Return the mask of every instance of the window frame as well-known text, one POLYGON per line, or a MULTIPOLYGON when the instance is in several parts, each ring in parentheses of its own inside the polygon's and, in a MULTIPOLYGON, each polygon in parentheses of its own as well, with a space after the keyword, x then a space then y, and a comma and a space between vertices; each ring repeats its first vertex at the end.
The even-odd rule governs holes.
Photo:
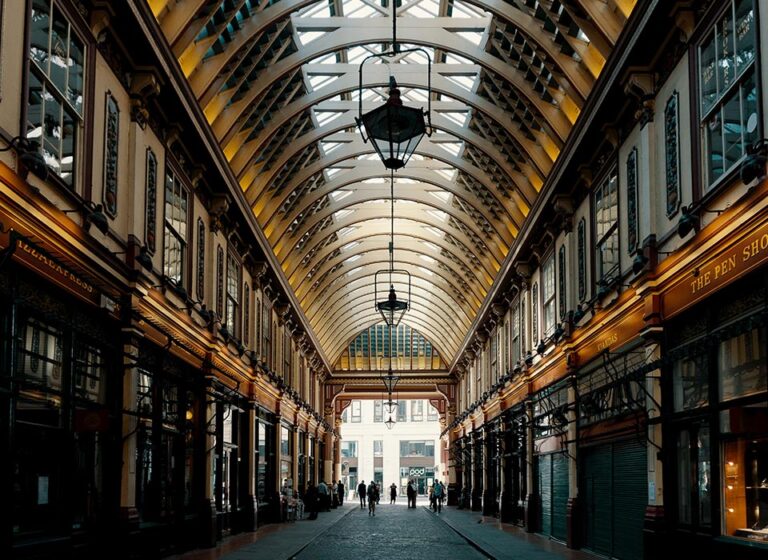
MULTIPOLYGON (((48 181, 56 183, 68 192, 81 194, 87 198, 91 197, 93 166, 82 164, 78 166, 77 161, 85 162, 92 161, 94 127, 85 125, 85 123, 94 121, 95 101, 95 42, 88 26, 79 13, 62 0, 50 0, 50 4, 63 14, 70 27, 83 43, 83 76, 82 91, 83 99, 82 110, 75 124, 72 176, 72 183, 68 184, 65 180, 49 166, 48 181)), ((26 4, 24 24, 26 37, 24 46, 22 84, 21 92, 23 97, 20 109, 20 129, 25 138, 27 136, 29 105, 30 75, 33 71, 30 53, 31 45, 31 6, 26 4)), ((51 84, 58 94, 58 89, 48 77, 36 76, 39 81, 51 84)), ((61 100, 71 105, 66 99, 66 95, 62 94, 61 100)), ((43 145, 41 141, 39 151, 42 155, 43 145)))
POLYGON ((556 329, 557 321, 556 297, 557 291, 557 281, 555 257, 555 252, 551 251, 549 255, 542 260, 540 279, 541 287, 540 291, 541 303, 541 316, 542 324, 541 326, 543 338, 549 337, 556 329), (549 272, 551 266, 551 277, 552 294, 547 293, 547 280, 546 276, 549 272), (549 325, 547 319, 547 311, 551 305, 552 314, 552 325, 549 325))
POLYGON ((620 228, 621 208, 619 190, 620 189, 618 167, 615 162, 610 164, 606 170, 595 183, 596 186, 592 193, 592 236, 594 244, 593 257, 594 280, 596 283, 603 282, 611 283, 620 275, 621 263, 621 249, 620 228), (602 194, 604 189, 610 185, 612 177, 616 179, 615 196, 616 202, 615 219, 613 223, 602 236, 598 237, 598 218, 597 199, 598 189, 602 194), (602 248, 611 238, 615 238, 616 255, 617 263, 607 270, 603 270, 602 248))
POLYGON ((226 277, 224 289, 224 317, 225 323, 231 335, 237 338, 241 337, 242 312, 243 282, 243 269, 242 262, 236 252, 231 249, 225 251, 225 273, 226 277), (237 278, 234 284, 236 294, 230 292, 231 281, 230 274, 231 270, 230 266, 234 263, 237 278), (231 325, 230 322, 230 305, 234 305, 234 311, 231 315, 231 325))
POLYGON ((188 283, 190 261, 188 254, 192 223, 192 215, 193 197, 184 177, 178 168, 166 156, 166 163, 163 190, 163 244, 162 267, 163 277, 177 288, 186 288, 188 283), (184 238, 180 239, 179 234, 169 222, 167 213, 168 209, 167 194, 168 188, 167 183, 169 171, 174 175, 179 186, 179 192, 186 195, 187 205, 184 238), (167 239, 170 227, 170 234, 182 243, 181 261, 179 265, 179 271, 180 277, 178 282, 166 274, 167 258, 167 239))
MULTIPOLYGON (((735 74, 731 84, 721 93, 707 110, 703 111, 703 87, 701 67, 702 48, 711 36, 715 40, 718 28, 727 12, 734 16, 736 0, 730 0, 724 5, 714 4, 703 18, 691 42, 692 46, 689 64, 691 78, 690 99, 690 109, 691 129, 697 131, 692 139, 694 184, 699 186, 693 193, 694 199, 707 198, 717 192, 721 185, 729 184, 734 176, 738 175, 740 167, 747 155, 746 148, 749 143, 744 143, 744 153, 727 168, 723 169, 719 177, 713 180, 709 180, 708 160, 706 152, 711 151, 705 140, 706 132, 706 121, 719 110, 723 110, 724 106, 737 94, 750 74, 754 77, 757 98, 755 104, 758 115, 757 127, 754 133, 755 140, 764 136, 763 116, 761 62, 761 47, 759 1, 752 0, 752 8, 754 13, 755 55, 750 64, 735 74)), ((717 50, 716 39, 713 44, 717 50)))

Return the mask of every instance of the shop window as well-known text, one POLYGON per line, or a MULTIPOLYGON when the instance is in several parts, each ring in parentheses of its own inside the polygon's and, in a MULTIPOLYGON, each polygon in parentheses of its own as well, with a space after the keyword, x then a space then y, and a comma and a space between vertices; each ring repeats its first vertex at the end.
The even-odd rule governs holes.
POLYGON ((351 402, 351 423, 361 423, 361 401, 356 400, 351 402))
POLYGON ((768 403, 764 402, 756 405, 736 407, 720 412, 720 430, 723 441, 722 456, 722 479, 723 487, 722 530, 725 535, 744 538, 756 541, 768 543, 768 435, 768 403))
POLYGON ((341 441, 341 453, 342 457, 347 458, 357 458, 357 441, 341 441))
POLYGON ((434 441, 400 441, 400 457, 434 457, 434 441))
POLYGON ((181 183, 179 178, 172 169, 167 168, 166 173, 165 197, 164 247, 163 273, 167 279, 179 287, 184 287, 184 272, 186 260, 187 238, 187 227, 189 207, 188 193, 181 183))
POLYGON ((78 340, 75 346, 74 354, 75 361, 73 370, 74 378, 74 392, 76 397, 90 402, 104 404, 106 401, 104 377, 105 371, 104 357, 102 351, 94 346, 78 340))
POLYGON ((258 500, 262 502, 266 501, 268 497, 270 460, 273 456, 271 450, 274 443, 274 425, 270 423, 261 420, 257 422, 257 448, 258 452, 257 461, 257 471, 256 488, 258 500))
POLYGON ((376 457, 382 457, 383 455, 383 440, 374 440, 373 445, 373 456, 376 457))
POLYGON ((694 527, 707 527, 711 525, 711 477, 710 454, 710 432, 707 426, 694 425, 679 432, 677 436, 676 448, 678 471, 678 523, 694 527))
POLYGON ((29 31, 30 36, 27 123, 26 137, 31 141, 38 142, 47 165, 67 186, 74 189, 76 166, 79 156, 78 152, 79 132, 83 119, 85 67, 85 45, 67 19, 58 2, 51 0, 33 0, 29 31))
POLYGON ((768 343, 767 335, 768 329, 761 327, 721 342, 718 348, 719 396, 722 401, 750 395, 766 391, 768 387, 768 367, 766 351, 768 343))
POLYGON ((541 292, 542 300, 543 336, 548 337, 553 333, 556 325, 555 302, 555 270, 554 253, 544 261, 541 269, 542 281, 542 288, 541 292))
POLYGON ((708 404, 708 372, 706 356, 693 358, 686 358, 675 363, 673 369, 673 385, 674 407, 675 412, 697 408, 708 404))
POLYGON ((698 60, 700 111, 702 138, 702 152, 705 165, 705 185, 712 185, 746 155, 746 148, 760 137, 760 123, 756 58, 757 38, 756 34, 757 18, 753 0, 732 0, 699 46, 698 60))
POLYGON ((611 281, 619 267, 619 242, 618 219, 618 180, 615 167, 599 182, 595 190, 594 195, 595 240, 596 254, 596 270, 598 280, 611 281))
MULTIPOLYGON (((43 392, 53 392, 57 393, 62 390, 63 356, 63 336, 62 331, 37 319, 31 318, 26 321, 21 331, 22 339, 19 352, 19 372, 24 379, 25 385, 43 392)), ((56 403, 57 408, 61 406, 60 397, 53 397, 48 401, 49 405, 56 403)))

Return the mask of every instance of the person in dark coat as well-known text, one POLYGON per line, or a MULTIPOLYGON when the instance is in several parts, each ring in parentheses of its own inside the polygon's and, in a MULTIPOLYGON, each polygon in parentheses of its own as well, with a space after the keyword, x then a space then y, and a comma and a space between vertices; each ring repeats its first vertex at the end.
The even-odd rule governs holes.
POLYGON ((366 498, 367 488, 364 482, 365 481, 361 481, 357 488, 357 492, 360 500, 360 505, 361 509, 365 509, 366 505, 366 498))
POLYGON ((343 505, 345 487, 342 481, 343 480, 338 480, 337 487, 337 491, 339 503, 339 505, 343 505))
POLYGON ((415 482, 411 479, 408 484, 407 489, 408 508, 416 508, 416 495, 415 482))
POLYGON ((318 495, 316 487, 312 484, 309 484, 305 493, 304 499, 305 507, 305 511, 309 513, 308 519, 313 520, 317 519, 318 513, 318 495))
POLYGON ((397 487, 395 483, 391 483, 393 484, 390 487, 390 504, 394 504, 396 500, 397 494, 397 487))

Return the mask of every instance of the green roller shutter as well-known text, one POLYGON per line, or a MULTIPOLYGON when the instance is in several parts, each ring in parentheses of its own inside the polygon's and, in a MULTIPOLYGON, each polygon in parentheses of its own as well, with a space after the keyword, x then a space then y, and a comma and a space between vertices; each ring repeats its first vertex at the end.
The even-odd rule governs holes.
POLYGON ((538 456, 539 491, 541 504, 540 511, 540 533, 550 536, 552 532, 552 486, 551 455, 538 456))
POLYGON ((585 548, 621 560, 638 560, 642 558, 642 534, 646 500, 646 446, 634 440, 628 440, 581 450, 580 491, 585 518, 584 523, 585 548))
POLYGON ((567 538, 567 514, 568 492, 569 487, 568 480, 568 457, 563 454, 556 454, 552 456, 552 537, 565 541, 567 538))
POLYGON ((583 450, 581 476, 585 531, 585 546, 593 551, 607 555, 611 553, 612 545, 612 522, 613 518, 612 495, 612 457, 611 446, 600 446, 583 450))
POLYGON ((614 509, 616 514, 614 521, 614 546, 613 555, 623 560, 640 560, 643 555, 643 528, 645 512, 647 501, 646 495, 647 483, 647 455, 646 446, 634 440, 623 442, 615 443, 613 447, 613 455, 614 459, 613 472, 614 509))

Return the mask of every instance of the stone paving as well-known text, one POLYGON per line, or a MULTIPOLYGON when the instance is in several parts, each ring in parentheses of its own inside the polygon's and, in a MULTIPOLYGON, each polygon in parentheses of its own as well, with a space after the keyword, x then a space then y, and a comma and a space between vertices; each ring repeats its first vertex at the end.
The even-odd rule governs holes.
POLYGON ((408 509, 405 504, 390 505, 382 501, 377 508, 375 517, 368 516, 367 510, 357 508, 309 544, 293 558, 297 560, 365 560, 369 559, 408 560, 432 558, 443 560, 482 560, 488 558, 455 532, 438 517, 423 507, 408 509))

